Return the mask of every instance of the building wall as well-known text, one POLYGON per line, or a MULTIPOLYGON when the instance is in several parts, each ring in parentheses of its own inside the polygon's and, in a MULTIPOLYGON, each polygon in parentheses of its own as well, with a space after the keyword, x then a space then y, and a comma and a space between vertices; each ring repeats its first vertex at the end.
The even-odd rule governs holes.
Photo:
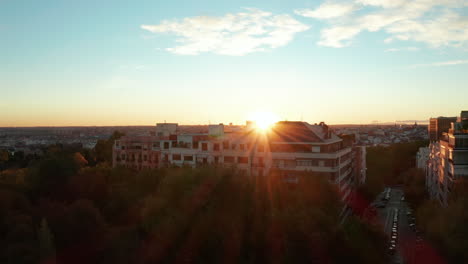
POLYGON ((448 133, 443 133, 441 137, 436 141, 430 143, 428 158, 426 169, 426 187, 431 198, 438 200, 442 205, 447 206, 449 195, 458 179, 468 177, 468 129, 464 129, 468 126, 468 119, 463 120, 463 111, 459 119, 458 117, 458 122, 453 122, 448 130, 448 133))
POLYGON ((177 126, 171 126, 167 129, 167 124, 162 124, 165 126, 157 128, 157 132, 163 132, 164 136, 132 137, 124 137, 116 141, 113 150, 113 167, 122 166, 138 170, 171 166, 184 166, 195 167, 209 164, 236 168, 254 176, 261 176, 266 175, 272 170, 277 170, 289 179, 294 179, 298 173, 309 171, 328 176, 330 180, 337 184, 344 200, 352 199, 352 187, 365 182, 366 168, 365 147, 352 147, 352 141, 344 141, 338 137, 331 138, 327 131, 327 138, 322 142, 298 142, 274 143, 260 135, 253 133, 244 133, 224 134, 221 130, 223 125, 210 126, 209 134, 203 135, 177 134, 165 133, 169 131, 176 131, 177 126))

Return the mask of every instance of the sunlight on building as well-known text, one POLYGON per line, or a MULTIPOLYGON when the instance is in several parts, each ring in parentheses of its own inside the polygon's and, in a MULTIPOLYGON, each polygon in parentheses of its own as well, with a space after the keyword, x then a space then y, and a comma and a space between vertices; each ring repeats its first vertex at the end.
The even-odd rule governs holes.
POLYGON ((255 122, 256 126, 257 129, 261 131, 265 131, 269 129, 272 125, 279 121, 279 117, 278 116, 271 112, 263 111, 256 111, 258 112, 254 112, 249 115, 249 119, 255 122))

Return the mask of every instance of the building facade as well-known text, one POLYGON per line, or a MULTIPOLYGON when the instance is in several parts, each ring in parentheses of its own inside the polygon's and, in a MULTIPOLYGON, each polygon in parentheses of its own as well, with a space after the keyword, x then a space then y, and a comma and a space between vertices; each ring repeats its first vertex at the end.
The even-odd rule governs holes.
POLYGON ((123 137, 115 142, 113 149, 113 166, 122 166, 138 170, 171 166, 185 166, 194 167, 208 165, 234 167, 251 175, 256 176, 267 175, 272 169, 280 172, 285 181, 297 181, 297 175, 302 172, 308 171, 327 176, 332 181, 337 184, 344 200, 350 199, 352 187, 365 181, 366 169, 365 147, 354 146, 354 137, 346 135, 339 136, 334 133, 323 123, 312 125, 305 122, 291 122, 285 121, 276 123, 272 128, 265 132, 257 131, 250 122, 243 130, 232 132, 226 132, 222 124, 208 126, 208 133, 194 134, 179 133, 177 124, 157 124, 155 136, 123 137))
POLYGON ((427 163, 426 178, 426 185, 428 192, 433 199, 439 200, 442 205, 446 206, 448 203, 449 194, 458 180, 468 177, 468 111, 462 111, 460 117, 457 118, 456 122, 452 122, 448 133, 443 133, 442 137, 437 142, 431 142, 429 148, 429 158, 427 163))
POLYGON ((430 149, 429 147, 420 147, 416 155, 416 167, 420 169, 426 170, 427 168, 427 163, 429 159, 430 149))
POLYGON ((439 117, 435 118, 430 118, 429 123, 428 129, 429 139, 432 142, 437 141, 442 137, 443 133, 447 133, 450 128, 452 123, 457 121, 457 117, 439 117))

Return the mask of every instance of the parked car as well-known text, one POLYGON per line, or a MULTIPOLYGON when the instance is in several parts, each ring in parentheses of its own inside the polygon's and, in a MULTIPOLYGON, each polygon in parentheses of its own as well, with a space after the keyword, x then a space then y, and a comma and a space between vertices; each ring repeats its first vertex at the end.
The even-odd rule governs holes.
POLYGON ((383 208, 387 205, 386 204, 381 202, 379 203, 374 204, 375 207, 378 208, 383 208))

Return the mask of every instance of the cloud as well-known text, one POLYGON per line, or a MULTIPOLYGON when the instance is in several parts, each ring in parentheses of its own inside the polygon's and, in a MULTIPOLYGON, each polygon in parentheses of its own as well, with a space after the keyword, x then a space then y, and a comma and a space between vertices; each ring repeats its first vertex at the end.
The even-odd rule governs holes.
POLYGON ((466 47, 468 43, 468 18, 462 15, 463 9, 468 6, 468 0, 357 0, 344 3, 336 3, 326 2, 314 10, 296 11, 299 15, 321 19, 327 18, 328 26, 321 31, 321 38, 317 44, 337 48, 349 46, 357 35, 364 31, 373 32, 382 31, 389 35, 383 42, 388 43, 399 41, 412 41, 424 43, 433 48, 446 47, 466 47), (341 32, 345 34, 337 34, 341 32))
POLYGON ((468 64, 468 60, 453 60, 451 61, 437 62, 426 64, 417 64, 410 66, 410 68, 429 67, 435 67, 448 66, 459 65, 468 64))
POLYGON ((419 51, 419 48, 415 47, 404 47, 402 48, 390 48, 385 50, 385 52, 390 52, 407 51, 419 51))
POLYGON ((170 52, 183 55, 195 55, 206 52, 210 52, 223 55, 240 56, 255 52, 281 47, 289 43, 297 33, 308 30, 310 27, 298 21, 286 14, 277 15, 257 9, 253 9, 249 8, 244 12, 233 14, 227 14, 221 17, 202 16, 185 18, 180 20, 165 20, 156 25, 142 25, 141 28, 154 33, 167 33, 177 36, 176 43, 179 44, 167 49, 170 52))
POLYGON ((336 27, 329 28, 322 30, 321 35, 321 39, 318 43, 319 45, 338 48, 349 46, 351 43, 351 41, 347 41, 352 38, 356 35, 359 34, 360 30, 354 27, 346 26, 334 26, 336 27))
POLYGON ((327 19, 339 17, 346 15, 352 12, 356 9, 356 5, 353 3, 341 3, 325 2, 316 9, 315 10, 309 9, 303 9, 295 10, 295 13, 302 16, 320 19, 327 19))

